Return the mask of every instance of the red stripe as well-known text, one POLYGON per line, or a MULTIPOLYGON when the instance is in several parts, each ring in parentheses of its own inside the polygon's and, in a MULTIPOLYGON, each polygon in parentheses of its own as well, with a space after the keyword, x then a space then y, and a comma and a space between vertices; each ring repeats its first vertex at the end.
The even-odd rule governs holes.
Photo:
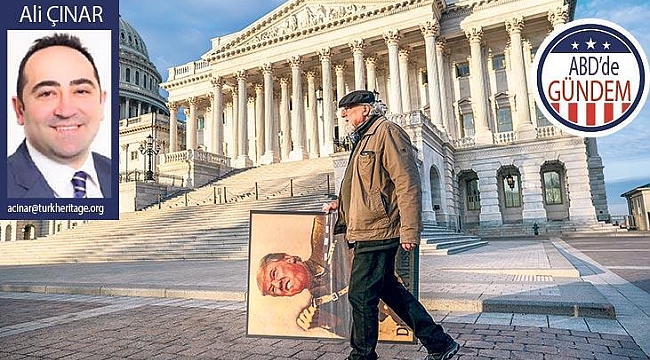
POLYGON ((613 120, 614 116, 614 108, 613 103, 605 103, 604 106, 604 122, 607 123, 613 120))
POLYGON ((631 104, 632 103, 622 103, 622 112, 625 113, 631 104))
POLYGON ((568 106, 568 117, 570 122, 577 123, 578 121, 578 108, 577 103, 569 103, 568 106))
POLYGON ((587 103, 586 106, 587 113, 586 124, 588 126, 595 126, 596 124, 596 103, 587 103))
POLYGON ((560 112, 560 103, 551 103, 552 106, 556 112, 557 113, 559 114, 560 112))

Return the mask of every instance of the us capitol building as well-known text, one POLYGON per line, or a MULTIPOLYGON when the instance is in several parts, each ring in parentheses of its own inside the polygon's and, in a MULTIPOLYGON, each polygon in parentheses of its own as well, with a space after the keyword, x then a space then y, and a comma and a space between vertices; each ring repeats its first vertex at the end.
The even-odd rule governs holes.
POLYGON ((133 28, 120 18, 120 174, 126 179, 145 164, 136 150, 149 133, 161 148, 153 167, 161 173, 184 175, 184 187, 199 187, 223 170, 330 156, 338 173, 346 164, 344 120, 337 115, 337 99, 355 89, 372 90, 389 108, 388 118, 400 124, 409 134, 418 153, 423 190, 423 219, 455 229, 486 231, 509 227, 524 234, 534 224, 544 227, 594 223, 609 220, 602 164, 595 139, 584 139, 567 134, 550 124, 536 107, 530 83, 534 53, 551 30, 572 20, 577 0, 404 0, 340 1, 290 0, 240 31, 211 39, 211 49, 193 61, 168 69, 167 80, 159 85, 169 93, 165 109, 156 87, 161 78, 149 60, 144 42, 133 28))
MULTIPOLYGON (((233 168, 332 156, 335 169, 343 167, 348 155, 337 156, 344 142, 344 121, 337 115, 336 101, 350 90, 369 89, 388 105, 390 119, 405 127, 417 148, 423 185, 425 218, 453 228, 491 228, 511 224, 527 227, 552 223, 586 223, 609 220, 602 166, 595 139, 584 139, 564 133, 549 123, 537 108, 528 81, 535 52, 549 32, 573 18, 576 0, 495 0, 473 1, 379 0, 354 2, 296 0, 288 1, 239 32, 211 39, 211 49, 197 60, 168 69, 168 80, 160 85, 169 92, 170 128, 174 130, 178 111, 186 112, 186 148, 203 148, 206 152, 228 158, 233 168), (202 130, 202 141, 198 141, 198 128, 202 130)), ((170 137, 170 149, 180 150, 178 138, 170 137)))

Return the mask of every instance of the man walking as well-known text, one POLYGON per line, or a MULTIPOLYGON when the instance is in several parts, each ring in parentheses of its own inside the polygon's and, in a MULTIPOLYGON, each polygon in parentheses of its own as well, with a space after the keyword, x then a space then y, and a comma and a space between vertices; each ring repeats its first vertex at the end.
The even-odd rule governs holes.
POLYGON ((420 178, 411 142, 405 131, 385 118, 386 107, 383 103, 375 101, 375 96, 371 91, 357 90, 346 95, 338 102, 349 129, 352 146, 350 158, 342 180, 339 199, 322 206, 325 212, 338 210, 337 233, 345 233, 347 241, 355 248, 348 295, 352 310, 351 352, 347 360, 376 360, 378 356, 376 352, 378 337, 378 305, 381 298, 413 331, 415 335, 428 350, 427 360, 447 360, 459 351, 459 346, 431 317, 419 301, 399 282, 394 273, 395 258, 399 245, 407 252, 415 249, 420 240, 421 224, 421 195, 420 178))

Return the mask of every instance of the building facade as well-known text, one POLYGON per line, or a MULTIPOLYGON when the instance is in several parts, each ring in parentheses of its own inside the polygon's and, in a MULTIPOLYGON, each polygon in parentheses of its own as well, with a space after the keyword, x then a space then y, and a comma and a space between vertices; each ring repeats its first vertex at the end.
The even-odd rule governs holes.
POLYGON ((628 204, 629 216, 631 218, 631 222, 627 224, 628 227, 639 230, 650 230, 650 183, 636 187, 620 196, 626 198, 628 204))
MULTIPOLYGON (((528 82, 536 50, 550 31, 572 19, 576 1, 550 0, 425 1, 333 1, 291 0, 237 33, 211 39, 211 50, 195 61, 168 69, 168 80, 160 85, 169 92, 170 124, 176 122, 176 108, 186 109, 186 148, 198 148, 230 158, 234 168, 333 155, 345 136, 343 120, 337 116, 336 101, 350 90, 363 89, 374 91, 388 106, 390 119, 402 125, 410 134, 420 158, 423 184, 425 219, 456 228, 497 228, 510 224, 521 226, 595 222, 609 220, 602 167, 595 139, 584 139, 569 135, 552 126, 537 108, 528 82), (197 136, 199 127, 203 129, 201 142, 197 136)), ((170 139, 172 149, 177 147, 178 140, 170 139)))

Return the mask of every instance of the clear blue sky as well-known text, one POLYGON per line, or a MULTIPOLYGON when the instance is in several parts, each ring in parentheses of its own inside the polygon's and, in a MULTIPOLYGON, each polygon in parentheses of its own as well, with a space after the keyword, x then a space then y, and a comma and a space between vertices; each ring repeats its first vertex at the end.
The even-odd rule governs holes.
MULTIPOLYGON (((210 38, 239 31, 285 2, 284 0, 239 0, 235 1, 215 0, 189 0, 181 2, 168 0, 120 0, 120 12, 123 18, 135 27, 146 42, 150 56, 163 78, 167 79, 167 68, 189 62, 197 59, 210 48, 210 38)), ((613 214, 623 214, 627 212, 624 199, 619 197, 621 193, 643 184, 650 182, 650 111, 647 103, 638 117, 623 130, 598 140, 599 150, 604 164, 609 206, 613 214)), ((633 34, 641 44, 646 53, 650 53, 650 4, 643 0, 578 0, 575 18, 599 18, 612 21, 623 27, 633 34)))

